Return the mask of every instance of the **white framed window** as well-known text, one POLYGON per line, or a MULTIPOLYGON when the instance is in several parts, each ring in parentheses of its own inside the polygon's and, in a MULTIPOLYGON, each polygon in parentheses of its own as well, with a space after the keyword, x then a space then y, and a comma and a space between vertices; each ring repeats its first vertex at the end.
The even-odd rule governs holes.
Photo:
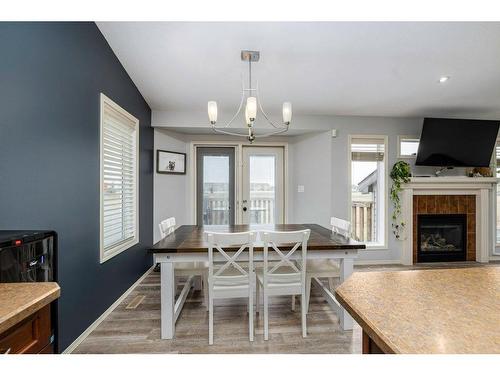
POLYGON ((398 158, 416 158, 418 150, 419 142, 419 138, 416 136, 398 136, 398 158))
POLYGON ((126 250, 139 242, 138 170, 139 156, 139 120, 101 93, 100 100, 101 107, 100 112, 100 259, 101 263, 126 250))
POLYGON ((387 184, 387 136, 367 135, 349 135, 349 141, 348 176, 351 187, 349 191, 349 213, 354 238, 364 243, 371 248, 387 248, 387 199, 388 195, 387 184))

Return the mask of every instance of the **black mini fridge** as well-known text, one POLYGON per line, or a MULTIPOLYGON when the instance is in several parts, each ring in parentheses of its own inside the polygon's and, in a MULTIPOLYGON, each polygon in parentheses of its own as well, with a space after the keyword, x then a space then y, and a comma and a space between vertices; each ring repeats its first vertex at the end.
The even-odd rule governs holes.
MULTIPOLYGON (((17 230, 0 230, 0 283, 39 282, 57 282, 57 235, 55 231, 17 230)), ((53 331, 52 338, 52 343, 54 347, 54 352, 58 353, 58 345, 57 334, 58 330, 57 307, 57 300, 52 304, 51 314, 53 331)))

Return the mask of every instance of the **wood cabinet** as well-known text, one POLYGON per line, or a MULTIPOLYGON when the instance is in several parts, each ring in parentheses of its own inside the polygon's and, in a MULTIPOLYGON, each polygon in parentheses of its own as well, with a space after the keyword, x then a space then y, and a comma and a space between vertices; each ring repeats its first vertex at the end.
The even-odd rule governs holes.
POLYGON ((51 335, 52 333, 51 324, 50 303, 34 313, 6 331, 0 334, 0 353, 4 353, 8 351, 11 354, 24 354, 53 353, 53 347, 51 343, 51 335))
POLYGON ((384 352, 370 337, 363 329, 362 336, 362 353, 365 354, 384 354, 384 352))

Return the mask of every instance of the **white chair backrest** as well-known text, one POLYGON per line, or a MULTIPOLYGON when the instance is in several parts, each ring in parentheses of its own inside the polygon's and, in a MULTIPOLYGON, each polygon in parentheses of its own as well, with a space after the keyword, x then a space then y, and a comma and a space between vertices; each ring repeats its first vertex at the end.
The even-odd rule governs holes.
POLYGON ((306 263, 307 253, 307 244, 310 234, 310 230, 281 232, 265 231, 261 233, 261 237, 264 244, 264 254, 263 258, 264 262, 263 274, 264 284, 271 282, 279 282, 284 283, 295 280, 300 276, 300 281, 305 282, 306 263), (278 262, 269 264, 269 248, 278 255, 278 262), (276 273, 280 268, 288 266, 293 270, 287 273, 276 273), (300 246, 301 248, 300 255, 292 262, 292 256, 300 246), (282 250, 285 246, 291 250, 282 250), (279 246, 283 247, 280 250, 279 246))
POLYGON ((351 223, 348 221, 339 218, 333 217, 331 219, 332 232, 339 234, 347 238, 351 238, 351 223))
POLYGON ((165 237, 175 231, 176 222, 175 217, 171 217, 162 221, 159 225, 160 232, 162 240, 165 237))
POLYGON ((250 231, 249 232, 231 233, 227 233, 205 232, 208 243, 209 267, 209 283, 216 283, 219 285, 232 285, 238 282, 252 282, 253 264, 253 247, 258 233, 250 231), (248 270, 244 269, 238 262, 238 257, 243 254, 248 247, 248 270), (214 252, 221 255, 225 259, 217 262, 217 270, 214 269, 214 252), (224 275, 224 271, 231 267, 231 266, 238 271, 236 275, 224 275))

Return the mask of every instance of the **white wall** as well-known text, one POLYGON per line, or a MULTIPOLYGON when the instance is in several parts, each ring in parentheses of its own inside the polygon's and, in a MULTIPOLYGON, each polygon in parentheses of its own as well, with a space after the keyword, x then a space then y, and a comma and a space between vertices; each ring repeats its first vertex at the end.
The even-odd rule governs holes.
POLYGON ((289 189, 292 207, 290 219, 291 223, 316 223, 324 226, 329 227, 330 223, 332 200, 334 198, 331 193, 332 179, 332 145, 330 132, 324 132, 295 137, 291 139, 292 145, 289 149, 289 170, 293 171, 291 178, 291 185, 289 189), (304 185, 304 192, 298 193, 298 185, 304 185))
POLYGON ((154 129, 154 166, 155 170, 154 177, 154 206, 153 213, 154 217, 153 224, 154 243, 160 240, 160 235, 158 225, 163 219, 173 216, 176 218, 177 225, 188 224, 187 219, 187 196, 188 180, 186 175, 180 175, 160 174, 156 173, 156 150, 160 149, 163 150, 187 153, 187 144, 181 134, 162 129, 154 129))

